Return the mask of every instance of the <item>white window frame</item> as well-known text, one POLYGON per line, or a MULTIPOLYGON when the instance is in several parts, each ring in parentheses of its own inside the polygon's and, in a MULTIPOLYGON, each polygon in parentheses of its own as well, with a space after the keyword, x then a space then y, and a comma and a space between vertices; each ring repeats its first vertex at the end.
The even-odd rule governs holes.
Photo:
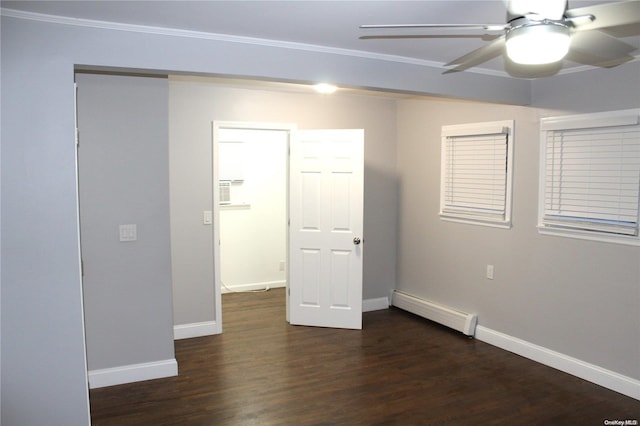
POLYGON ((439 215, 442 220, 507 229, 511 228, 512 182, 513 155, 514 149, 514 121, 509 119, 500 121, 443 126, 441 132, 441 173, 440 208, 439 215), (448 196, 451 192, 447 185, 447 177, 450 171, 448 164, 450 140, 457 138, 465 138, 495 136, 496 135, 504 136, 506 144, 504 170, 505 181, 504 186, 504 204, 502 208, 502 212, 494 213, 480 209, 454 205, 448 196))
POLYGON ((636 219, 636 235, 626 235, 614 231, 612 225, 599 229, 593 225, 585 225, 589 220, 577 221, 573 223, 566 217, 556 220, 550 215, 546 217, 545 204, 547 197, 547 139, 550 132, 558 132, 562 131, 598 129, 619 127, 627 129, 635 127, 640 131, 640 109, 625 110, 586 114, 542 118, 540 125, 540 177, 539 186, 538 229, 541 234, 551 235, 631 245, 640 245, 640 238, 637 225, 638 217, 636 219))

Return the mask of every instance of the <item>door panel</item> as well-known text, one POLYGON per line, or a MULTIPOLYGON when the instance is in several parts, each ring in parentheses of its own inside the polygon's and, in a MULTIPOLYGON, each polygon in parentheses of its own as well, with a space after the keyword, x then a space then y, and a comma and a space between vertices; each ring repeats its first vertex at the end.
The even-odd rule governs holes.
POLYGON ((302 285, 302 296, 301 301, 302 305, 310 307, 320 307, 320 299, 321 269, 321 251, 316 249, 305 249, 301 249, 302 261, 302 280, 300 284, 302 285))
POLYGON ((361 329, 362 321, 362 273, 363 245, 353 242, 362 240, 363 220, 363 174, 364 130, 308 130, 294 132, 291 144, 290 171, 290 268, 289 272, 290 302, 290 320, 291 324, 361 329))

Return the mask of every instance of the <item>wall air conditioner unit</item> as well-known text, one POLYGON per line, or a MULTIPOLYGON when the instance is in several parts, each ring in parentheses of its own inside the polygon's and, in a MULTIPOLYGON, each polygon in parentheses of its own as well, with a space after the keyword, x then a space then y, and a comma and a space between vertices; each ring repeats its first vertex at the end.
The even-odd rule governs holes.
POLYGON ((222 205, 227 205, 231 203, 231 182, 229 181, 220 181, 219 184, 219 204, 222 205))
POLYGON ((477 315, 462 312, 443 305, 439 304, 416 297, 396 290, 392 296, 392 305, 399 308, 459 331, 468 336, 474 336, 477 319, 477 315))

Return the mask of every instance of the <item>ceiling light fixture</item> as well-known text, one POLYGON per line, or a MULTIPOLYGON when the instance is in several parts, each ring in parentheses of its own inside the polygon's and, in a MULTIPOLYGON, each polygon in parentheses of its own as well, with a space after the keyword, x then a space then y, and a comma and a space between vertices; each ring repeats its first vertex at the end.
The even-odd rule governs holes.
POLYGON ((321 83, 313 86, 316 92, 323 94, 330 94, 334 93, 337 89, 337 87, 333 85, 325 83, 321 83))
POLYGON ((540 64, 546 64, 560 61, 568 52, 570 45, 570 37, 569 28, 565 25, 561 23, 547 20, 536 20, 525 17, 513 21, 513 25, 506 35, 506 49, 507 55, 514 63, 531 65, 540 64))

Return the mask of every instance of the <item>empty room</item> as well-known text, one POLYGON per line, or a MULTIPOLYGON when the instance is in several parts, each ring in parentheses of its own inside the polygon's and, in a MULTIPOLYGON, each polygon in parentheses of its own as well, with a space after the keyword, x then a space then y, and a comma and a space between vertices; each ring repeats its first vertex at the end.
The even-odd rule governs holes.
POLYGON ((640 1, 557 1, 556 11, 513 1, 40 2, 2 1, 2 131, 1 422, 6 425, 177 424, 634 424, 640 419, 640 61, 640 1), (511 50, 520 36, 539 32, 572 42, 561 56, 530 64, 511 50), (268 178, 256 172, 278 173, 279 201, 253 185, 268 178), (315 92, 316 83, 335 84, 334 94, 315 92), (252 228, 270 217, 278 218, 268 229, 252 228))

